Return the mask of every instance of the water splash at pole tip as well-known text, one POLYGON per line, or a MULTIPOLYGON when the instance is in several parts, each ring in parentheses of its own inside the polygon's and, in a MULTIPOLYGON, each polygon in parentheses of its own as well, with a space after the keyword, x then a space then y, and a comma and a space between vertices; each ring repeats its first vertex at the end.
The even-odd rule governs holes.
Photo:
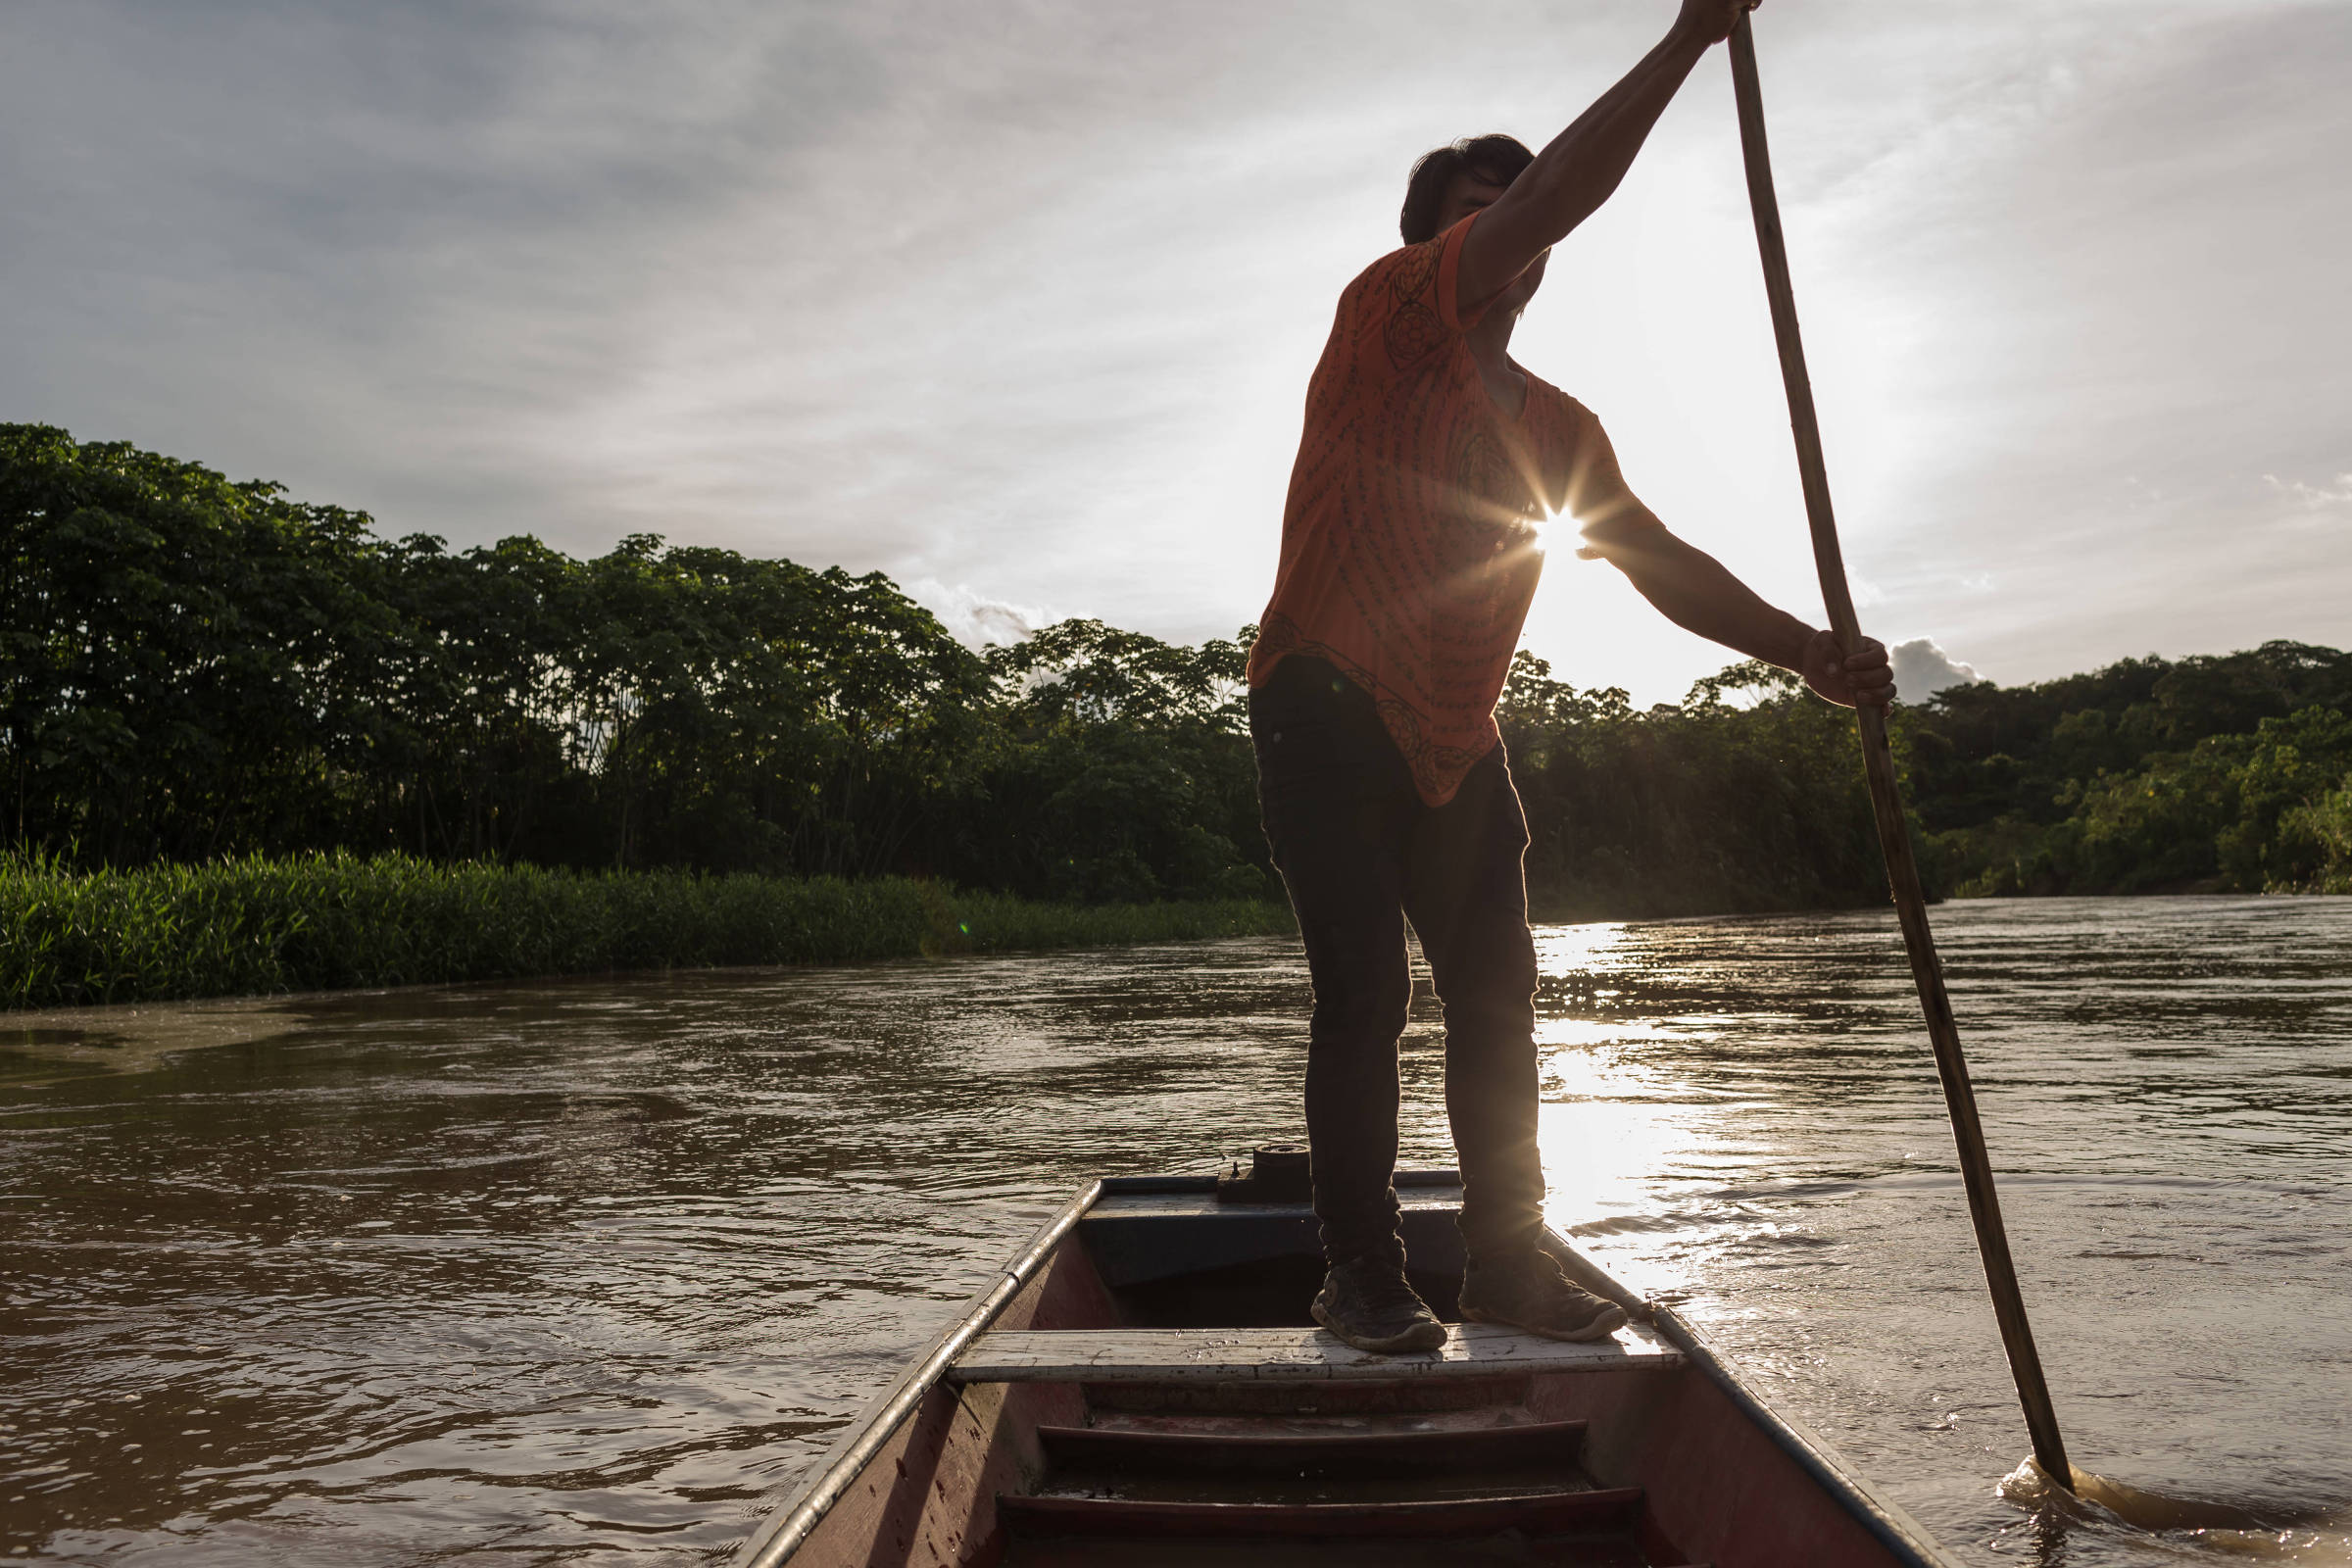
POLYGON ((2223 1556, 2327 1565, 2352 1565, 2352 1518, 2339 1508, 2304 1509, 2272 1505, 2257 1509, 2213 1498, 2177 1496, 2145 1490, 2071 1466, 2073 1492, 2056 1487, 2034 1459, 2028 1457, 1998 1483, 1997 1494, 2009 1502, 2034 1512, 2048 1511, 2084 1524, 2119 1524, 2135 1530, 2186 1538, 2183 1544, 2207 1548, 2223 1556))

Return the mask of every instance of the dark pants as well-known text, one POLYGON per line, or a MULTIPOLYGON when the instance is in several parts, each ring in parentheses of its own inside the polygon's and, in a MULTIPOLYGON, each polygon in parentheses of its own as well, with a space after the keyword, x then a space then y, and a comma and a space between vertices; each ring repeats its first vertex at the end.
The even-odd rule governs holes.
POLYGON ((1411 999, 1403 921, 1417 932, 1445 1011, 1446 1103, 1465 1191, 1460 1226, 1474 1255, 1529 1246, 1541 1233, 1544 1187, 1537 1143, 1538 1072, 1532 1032, 1536 964, 1526 911, 1523 858, 1529 832, 1501 747, 1480 760, 1446 807, 1424 805, 1369 696, 1324 661, 1292 655, 1249 698, 1265 833, 1298 919, 1315 993, 1304 1092, 1314 1200, 1327 1259, 1401 1254, 1394 1179, 1399 1099, 1397 1048, 1411 999))

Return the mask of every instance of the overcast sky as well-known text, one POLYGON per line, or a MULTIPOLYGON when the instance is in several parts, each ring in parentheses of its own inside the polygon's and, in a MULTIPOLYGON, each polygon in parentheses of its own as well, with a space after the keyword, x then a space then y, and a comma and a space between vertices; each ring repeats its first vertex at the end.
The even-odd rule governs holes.
MULTIPOLYGON (((1340 286, 1388 247, 1408 164, 1433 142, 1498 128, 1540 145, 1655 41, 1671 0, 817 3, 509 4, 8 0, 0 19, 0 416, 140 444, 466 545, 523 531, 588 554, 632 531, 893 575, 971 637, 1076 613, 1185 640, 1230 632, 1263 606, 1304 387, 1340 286)), ((1756 23, 1776 161, 1837 501, 1867 627, 1889 641, 1926 637, 1992 679, 2023 682, 2146 652, 2219 652, 2278 637, 2352 645, 2352 4, 2082 0, 1771 0, 1756 23)), ((1695 73, 1614 203, 1565 243, 1515 342, 1519 358, 1602 416, 1634 485, 1668 522, 1808 619, 1820 616, 1740 172, 1722 52, 1695 73)), ((1569 680, 1669 699, 1729 657, 1656 619, 1609 568, 1561 556, 1551 564, 1527 638, 1569 680)))

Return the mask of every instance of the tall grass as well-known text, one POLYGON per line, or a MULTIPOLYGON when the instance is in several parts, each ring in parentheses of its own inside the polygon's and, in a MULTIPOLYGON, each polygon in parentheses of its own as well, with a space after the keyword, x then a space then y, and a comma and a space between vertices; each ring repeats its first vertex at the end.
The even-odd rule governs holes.
POLYGON ((584 874, 526 866, 437 864, 400 856, 254 858, 82 874, 46 858, 0 855, 0 1007, 14 1008, 675 967, 844 961, 950 954, 1195 939, 1292 930, 1286 907, 1242 901, 1086 906, 1041 904, 899 878, 854 881, 656 871, 584 874))

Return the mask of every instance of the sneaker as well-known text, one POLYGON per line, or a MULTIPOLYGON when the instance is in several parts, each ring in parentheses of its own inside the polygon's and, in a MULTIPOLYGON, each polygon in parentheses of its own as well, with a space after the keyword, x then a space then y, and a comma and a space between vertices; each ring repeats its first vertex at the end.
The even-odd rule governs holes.
POLYGON ((1473 1260, 1465 1272, 1459 1302, 1463 1320, 1507 1326, 1561 1341, 1588 1342, 1606 1338, 1629 1319, 1624 1308, 1571 1284, 1552 1255, 1532 1248, 1516 1258, 1498 1261, 1473 1260))
POLYGON ((1309 1310, 1316 1321, 1352 1348, 1378 1353, 1433 1350, 1446 1343, 1446 1330, 1408 1283, 1398 1267, 1385 1259, 1356 1259, 1332 1265, 1309 1310))

